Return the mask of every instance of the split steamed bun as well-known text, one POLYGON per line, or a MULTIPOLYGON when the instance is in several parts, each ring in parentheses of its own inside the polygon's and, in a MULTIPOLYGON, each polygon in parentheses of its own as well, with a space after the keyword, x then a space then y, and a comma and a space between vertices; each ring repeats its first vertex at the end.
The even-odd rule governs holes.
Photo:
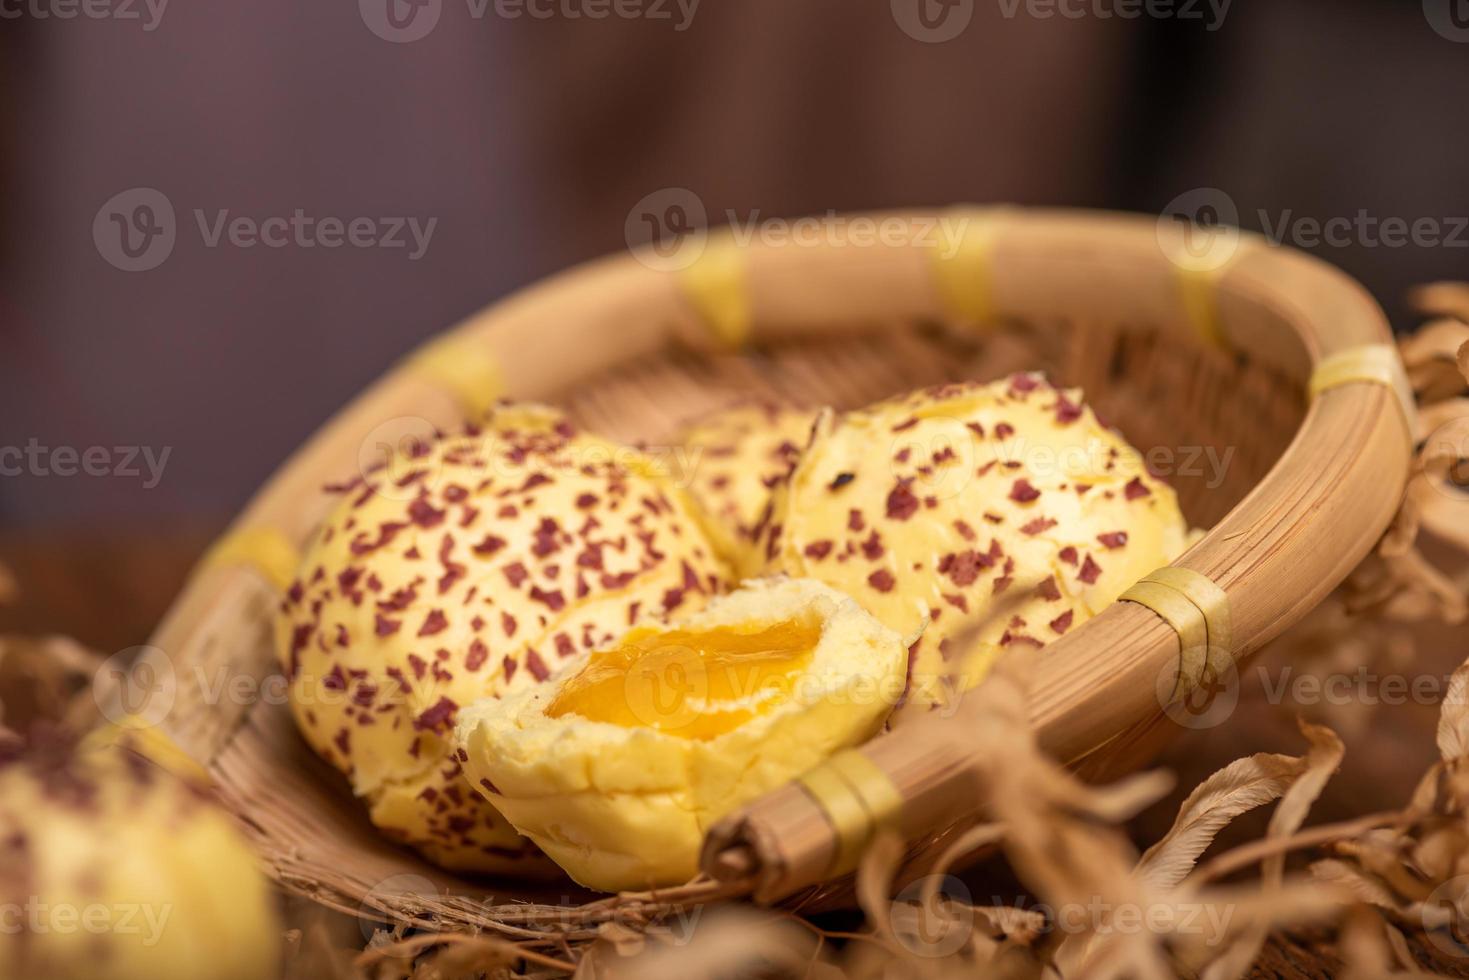
POLYGON ((74 755, 70 744, 57 743, 0 759, 0 878, 9 904, 0 938, 0 976, 82 980, 144 980, 185 976, 208 980, 269 980, 280 975, 281 928, 272 891, 231 819, 200 789, 122 747, 108 747, 74 755))
POLYGON ((1147 472, 1141 456, 1082 403, 1079 390, 1058 390, 1037 374, 1026 373, 988 384, 952 384, 922 390, 853 412, 822 414, 806 449, 783 485, 776 488, 774 514, 764 534, 766 570, 817 579, 851 595, 913 645, 909 703, 942 704, 980 680, 1000 653, 1042 647, 1097 614, 1142 576, 1176 559, 1190 539, 1173 490, 1147 472), (981 623, 968 656, 961 658, 957 640, 981 623))
POLYGON ((703 612, 664 625, 635 629, 615 643, 573 660, 550 683, 472 705, 461 713, 458 730, 468 776, 505 815, 575 879, 588 887, 610 891, 678 884, 694 876, 703 833, 720 816, 808 771, 840 750, 863 743, 879 729, 903 691, 907 658, 900 636, 878 623, 849 597, 815 581, 764 579, 711 602, 703 612))
POLYGON ((771 490, 789 470, 807 441, 816 412, 766 401, 751 401, 713 414, 684 429, 680 442, 697 454, 689 490, 705 517, 708 530, 717 548, 740 576, 755 575, 763 562, 758 539, 760 527, 770 518, 771 490))
POLYGON ((456 719, 464 705, 539 685, 564 663, 651 617, 697 609, 724 584, 725 572, 684 496, 647 456, 577 430, 562 414, 547 408, 505 406, 491 413, 481 428, 439 440, 425 451, 346 489, 344 499, 315 535, 278 616, 277 645, 298 726, 314 750, 347 775, 378 828, 444 867, 460 870, 525 873, 546 862, 463 777, 450 740, 456 719))

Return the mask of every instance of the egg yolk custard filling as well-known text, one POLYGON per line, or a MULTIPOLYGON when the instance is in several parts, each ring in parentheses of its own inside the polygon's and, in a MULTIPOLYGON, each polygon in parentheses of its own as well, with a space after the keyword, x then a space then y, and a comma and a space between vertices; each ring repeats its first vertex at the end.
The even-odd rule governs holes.
POLYGON ((464 774, 490 804, 582 885, 608 891, 677 885, 694 876, 704 831, 720 817, 821 764, 836 752, 863 743, 880 729, 904 690, 908 655, 901 638, 843 593, 813 580, 777 578, 750 582, 677 623, 639 628, 574 660, 543 684, 462 708, 455 733, 464 774))
POLYGON ((627 634, 616 647, 591 654, 586 665, 563 685, 544 712, 551 719, 570 715, 629 728, 643 726, 683 738, 708 740, 730 732, 775 704, 785 702, 808 666, 822 635, 819 622, 790 621, 762 626, 753 623, 749 629, 676 630, 638 629, 627 634))

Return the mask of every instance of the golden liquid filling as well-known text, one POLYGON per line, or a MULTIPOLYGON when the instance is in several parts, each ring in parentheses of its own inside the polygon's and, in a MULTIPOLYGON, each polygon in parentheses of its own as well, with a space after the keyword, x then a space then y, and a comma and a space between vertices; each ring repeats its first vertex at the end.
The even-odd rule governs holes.
POLYGON ((822 634, 818 624, 786 622, 748 631, 737 628, 703 631, 638 629, 628 633, 618 647, 593 653, 585 667, 562 686, 545 713, 557 719, 569 714, 630 728, 645 727, 685 738, 707 740, 725 734, 786 699, 809 663, 822 634))

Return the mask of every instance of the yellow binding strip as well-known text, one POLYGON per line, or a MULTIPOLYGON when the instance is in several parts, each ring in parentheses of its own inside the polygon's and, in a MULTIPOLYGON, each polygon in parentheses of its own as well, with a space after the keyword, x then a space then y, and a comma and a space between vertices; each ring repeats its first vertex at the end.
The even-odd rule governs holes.
POLYGON ((828 874, 839 875, 855 869, 863 851, 881 829, 895 828, 902 806, 902 798, 886 773, 858 750, 852 749, 838 754, 819 767, 801 777, 798 781, 825 813, 837 837, 837 851, 828 874))
POLYGON ((204 784, 211 781, 205 768, 174 741, 159 726, 137 716, 129 716, 117 723, 105 723, 91 730, 80 740, 79 751, 86 753, 115 748, 132 751, 176 776, 204 784))
POLYGON ((983 324, 994 320, 993 255, 1006 208, 950 211, 943 215, 938 227, 938 242, 927 249, 932 257, 932 264, 942 310, 956 319, 983 324))
POLYGON ((1191 569, 1167 565, 1150 573, 1143 580, 1171 588, 1194 604, 1202 615, 1206 629, 1206 678, 1221 678, 1232 662, 1235 645, 1230 604, 1226 592, 1208 577, 1191 569))
POLYGON ((1219 283, 1233 264, 1254 245, 1254 239, 1233 226, 1209 230, 1207 241, 1200 246, 1191 233, 1164 245, 1165 253, 1173 269, 1176 288, 1184 313, 1194 332, 1206 345, 1226 350, 1229 346, 1221 321, 1218 306, 1219 283))
POLYGON ((294 543, 281 531, 267 527, 248 527, 230 531, 209 550, 202 563, 205 568, 240 566, 251 567, 262 575, 279 591, 285 591, 294 579, 300 560, 300 555, 294 543))
POLYGON ((678 271, 679 286, 711 333, 724 348, 739 349, 749 340, 753 325, 753 312, 748 279, 748 250, 742 247, 728 234, 710 235, 695 261, 678 271))
POLYGON ((1392 344, 1372 344, 1345 349, 1322 359, 1313 370, 1309 383, 1309 393, 1313 399, 1326 390, 1352 383, 1368 383, 1386 386, 1394 392, 1410 434, 1416 432, 1416 405, 1411 386, 1398 349, 1392 344))
POLYGON ((476 418, 485 414, 506 392, 503 370, 483 337, 469 338, 453 332, 426 344, 408 357, 408 368, 450 392, 459 403, 466 417, 476 418))
POLYGON ((1178 698, 1197 688, 1203 680, 1205 667, 1208 659, 1208 632, 1204 617, 1199 608, 1184 595, 1163 583, 1143 579, 1120 595, 1120 601, 1130 601, 1147 607, 1167 622, 1180 637, 1180 660, 1177 680, 1173 692, 1173 697, 1178 698))

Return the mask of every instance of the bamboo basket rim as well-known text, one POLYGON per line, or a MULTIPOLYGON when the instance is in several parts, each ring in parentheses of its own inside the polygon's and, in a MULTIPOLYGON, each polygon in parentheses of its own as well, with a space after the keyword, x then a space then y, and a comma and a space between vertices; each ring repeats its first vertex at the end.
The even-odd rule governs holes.
MULTIPOLYGON (((639 254, 621 253, 570 269, 497 302, 407 358, 330 420, 272 476, 230 528, 227 543, 201 562, 149 643, 181 661, 274 669, 265 621, 282 585, 274 552, 300 548, 333 500, 320 488, 351 469, 354 451, 380 421, 411 414, 445 430, 492 395, 532 400, 673 345, 711 352, 739 343, 824 339, 894 321, 1097 320, 1145 325, 1203 338, 1303 381, 1320 361, 1345 350, 1392 341, 1383 313, 1358 283, 1326 263, 1243 232, 1219 261, 1186 263, 1186 231, 1144 216, 1007 207, 872 213, 868 218, 903 222, 912 235, 866 246, 731 241, 712 235, 692 263, 674 268, 639 254), (962 221, 962 232, 941 242, 946 258, 921 238, 941 215, 962 221)), ((1226 592, 1234 622, 1233 659, 1246 657, 1314 607, 1366 555, 1398 510, 1412 451, 1411 427, 1393 390, 1378 384, 1347 383, 1317 394, 1286 451, 1253 490, 1174 564, 1208 577, 1226 592)), ((1121 601, 1036 654, 1032 715, 1045 748, 1072 761, 1157 722, 1163 709, 1153 692, 1155 678, 1180 657, 1180 638, 1154 612, 1121 601)), ((787 785, 711 829, 704 866, 717 874, 731 847, 755 859, 757 897, 771 901, 831 879, 833 856, 821 841, 778 840, 823 821, 820 808, 796 787, 787 785)), ((963 760, 907 757, 898 733, 872 740, 862 751, 906 799, 900 829, 912 840, 959 816, 948 789, 963 760)), ((217 763, 252 709, 206 704, 200 691, 179 691, 183 704, 160 727, 224 784, 231 778, 217 763)), ((304 882, 301 869, 267 862, 283 886, 337 908, 363 907, 369 897, 346 886, 304 882)), ((467 921, 452 902, 431 908, 444 922, 467 921)))

